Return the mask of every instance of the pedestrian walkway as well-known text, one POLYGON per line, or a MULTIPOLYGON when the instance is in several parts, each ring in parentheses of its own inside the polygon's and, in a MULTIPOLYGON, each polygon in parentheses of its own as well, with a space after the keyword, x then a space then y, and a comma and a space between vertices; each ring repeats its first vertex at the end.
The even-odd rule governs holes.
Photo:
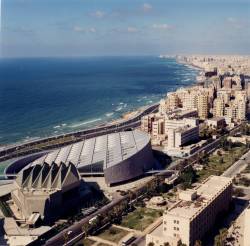
POLYGON ((133 232, 138 235, 141 235, 142 233, 142 232, 138 230, 132 229, 125 227, 124 227, 120 225, 114 225, 116 224, 112 225, 112 226, 117 228, 120 229, 125 230, 129 232, 133 232))
POLYGON ((117 244, 101 238, 100 237, 92 236, 87 237, 91 240, 96 241, 96 242, 106 244, 112 246, 117 246, 117 244))

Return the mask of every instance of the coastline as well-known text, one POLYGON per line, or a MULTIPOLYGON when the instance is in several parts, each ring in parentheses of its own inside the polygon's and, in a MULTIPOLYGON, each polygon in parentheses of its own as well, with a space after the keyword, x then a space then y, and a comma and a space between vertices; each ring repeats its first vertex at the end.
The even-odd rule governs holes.
MULTIPOLYGON (((67 131, 63 132, 63 131, 58 134, 48 134, 47 136, 41 137, 32 137, 26 138, 20 141, 18 141, 8 144, 4 144, 0 145, 0 150, 13 147, 14 146, 35 142, 43 139, 47 139, 53 137, 57 137, 68 134, 73 132, 77 132, 94 128, 97 128, 103 126, 108 126, 112 124, 117 124, 130 119, 132 118, 141 112, 147 107, 153 104, 153 103, 149 103, 151 104, 146 104, 142 106, 136 107, 135 105, 135 109, 129 110, 126 112, 121 113, 121 115, 116 118, 110 119, 105 119, 107 120, 98 124, 91 124, 85 127, 79 127, 79 129, 72 131, 67 131)), ((193 66, 190 66, 190 64, 181 62, 179 59, 175 58, 176 63, 181 64, 187 65, 190 69, 195 70, 197 71, 197 67, 193 66)), ((190 84, 184 86, 192 86, 192 85, 197 82, 195 80, 190 83, 190 84)), ((161 96, 161 98, 154 102, 155 103, 154 104, 159 102, 162 98, 161 96)), ((165 93, 164 91, 164 97, 167 92, 165 93)))

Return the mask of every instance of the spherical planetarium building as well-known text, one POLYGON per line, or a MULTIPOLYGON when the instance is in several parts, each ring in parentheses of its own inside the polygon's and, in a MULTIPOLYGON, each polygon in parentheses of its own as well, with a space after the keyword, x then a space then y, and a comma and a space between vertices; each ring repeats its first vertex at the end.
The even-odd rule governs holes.
POLYGON ((139 130, 135 130, 131 131, 127 131, 114 133, 84 140, 71 145, 66 146, 48 153, 25 165, 25 166, 40 165, 46 163, 50 165, 55 164, 59 165, 63 162, 65 165, 74 164, 82 175, 97 176, 104 175, 106 183, 110 185, 121 183, 134 179, 143 175, 148 171, 154 169, 154 160, 149 135, 139 130))

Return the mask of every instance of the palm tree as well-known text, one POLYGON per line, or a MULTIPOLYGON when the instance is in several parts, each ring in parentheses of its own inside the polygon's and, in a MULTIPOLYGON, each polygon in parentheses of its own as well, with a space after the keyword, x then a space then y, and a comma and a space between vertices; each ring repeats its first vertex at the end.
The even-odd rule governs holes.
POLYGON ((152 242, 148 243, 148 246, 154 246, 154 244, 155 243, 152 242))

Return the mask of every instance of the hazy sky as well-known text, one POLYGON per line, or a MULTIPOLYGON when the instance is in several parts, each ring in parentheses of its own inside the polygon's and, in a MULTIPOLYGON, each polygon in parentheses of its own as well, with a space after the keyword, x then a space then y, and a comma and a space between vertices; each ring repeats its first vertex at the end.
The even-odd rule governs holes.
POLYGON ((160 54, 201 53, 220 54, 231 53, 250 54, 250 0, 153 0, 149 1, 131 0, 2 0, 1 27, 1 56, 56 56, 111 55, 156 55, 160 54))

